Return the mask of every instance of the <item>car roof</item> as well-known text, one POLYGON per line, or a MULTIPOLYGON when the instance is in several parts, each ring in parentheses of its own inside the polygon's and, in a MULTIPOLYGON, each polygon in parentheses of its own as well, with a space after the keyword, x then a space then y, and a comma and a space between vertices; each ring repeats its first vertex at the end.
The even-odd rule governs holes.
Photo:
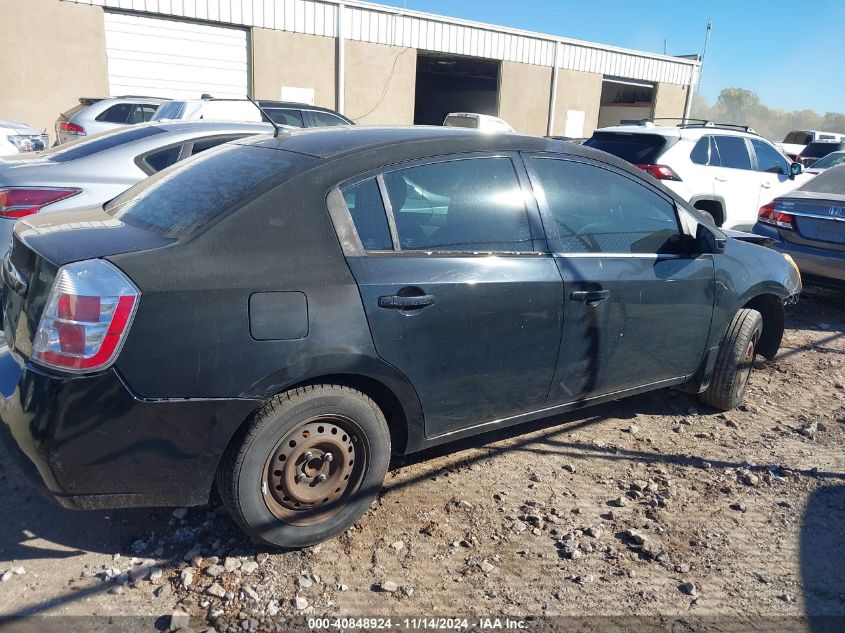
POLYGON ((395 160, 399 161, 428 156, 462 153, 497 151, 508 152, 551 152, 585 157, 606 163, 640 177, 645 173, 626 162, 608 153, 581 145, 555 139, 504 132, 483 132, 475 129, 432 126, 394 126, 388 127, 344 126, 340 127, 289 129, 276 136, 259 135, 239 140, 235 143, 294 152, 326 160, 340 159, 346 156, 373 153, 381 164, 395 160))
POLYGON ((594 132, 604 132, 634 134, 655 134, 668 137, 697 139, 707 135, 717 134, 758 139, 762 138, 759 134, 729 127, 723 127, 719 125, 690 125, 682 127, 669 125, 658 125, 647 123, 645 124, 628 124, 598 128, 594 132))
POLYGON ((258 100, 259 105, 268 108, 281 108, 302 109, 326 112, 341 116, 345 116, 329 108, 298 102, 267 100, 258 100))

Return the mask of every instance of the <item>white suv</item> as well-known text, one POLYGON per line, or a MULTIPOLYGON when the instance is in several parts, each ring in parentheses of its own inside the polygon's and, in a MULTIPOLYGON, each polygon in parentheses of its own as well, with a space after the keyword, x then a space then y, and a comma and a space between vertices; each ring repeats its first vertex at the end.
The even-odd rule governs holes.
POLYGON ((749 128, 704 122, 682 124, 678 126, 659 126, 650 121, 599 129, 583 144, 613 154, 642 168, 686 200, 694 207, 710 215, 716 225, 729 229, 750 230, 756 221, 759 208, 800 185, 813 176, 804 173, 801 166, 792 162, 771 143, 749 128))

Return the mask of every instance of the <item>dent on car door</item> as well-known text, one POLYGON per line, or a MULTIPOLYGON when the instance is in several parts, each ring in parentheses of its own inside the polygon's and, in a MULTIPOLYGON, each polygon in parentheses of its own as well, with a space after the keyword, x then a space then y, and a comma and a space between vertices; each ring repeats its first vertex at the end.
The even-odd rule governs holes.
POLYGON ((464 157, 417 163, 343 185, 342 192, 365 254, 347 258, 359 288, 378 354, 406 375, 418 393, 424 411, 426 436, 438 436, 539 408, 545 403, 557 359, 562 317, 562 281, 553 260, 542 248, 543 237, 537 208, 526 202, 527 181, 510 155, 464 157))
POLYGON ((559 360, 548 404, 566 403, 663 382, 677 381, 695 372, 703 358, 713 310, 714 268, 712 257, 687 252, 689 242, 680 226, 674 202, 649 185, 624 173, 589 163, 545 155, 528 157, 526 161, 564 285, 564 321, 559 360))

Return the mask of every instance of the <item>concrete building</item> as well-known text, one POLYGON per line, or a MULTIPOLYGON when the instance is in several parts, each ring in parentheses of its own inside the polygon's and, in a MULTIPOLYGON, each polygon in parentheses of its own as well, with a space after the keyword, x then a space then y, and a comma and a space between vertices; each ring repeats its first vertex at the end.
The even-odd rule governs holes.
POLYGON ((337 109, 360 124, 440 124, 449 111, 470 111, 501 116, 519 132, 583 137, 598 127, 646 117, 682 117, 687 111, 701 65, 694 59, 665 56, 350 0, 0 0, 0 118, 22 120, 51 131, 58 114, 76 104, 79 97, 124 94, 198 98, 203 92, 222 97, 244 97, 301 101, 337 109))

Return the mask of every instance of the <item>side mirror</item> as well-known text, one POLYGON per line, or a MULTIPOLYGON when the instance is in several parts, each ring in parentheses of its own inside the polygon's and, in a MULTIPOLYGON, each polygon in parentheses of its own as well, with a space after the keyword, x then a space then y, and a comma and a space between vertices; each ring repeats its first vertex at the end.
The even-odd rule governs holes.
POLYGON ((802 164, 798 162, 793 162, 790 166, 790 171, 789 175, 791 179, 793 179, 804 172, 804 168, 802 164))
POLYGON ((715 228, 707 226, 699 223, 696 232, 696 243, 698 252, 703 253, 717 254, 724 252, 726 245, 727 238, 722 232, 715 228))

